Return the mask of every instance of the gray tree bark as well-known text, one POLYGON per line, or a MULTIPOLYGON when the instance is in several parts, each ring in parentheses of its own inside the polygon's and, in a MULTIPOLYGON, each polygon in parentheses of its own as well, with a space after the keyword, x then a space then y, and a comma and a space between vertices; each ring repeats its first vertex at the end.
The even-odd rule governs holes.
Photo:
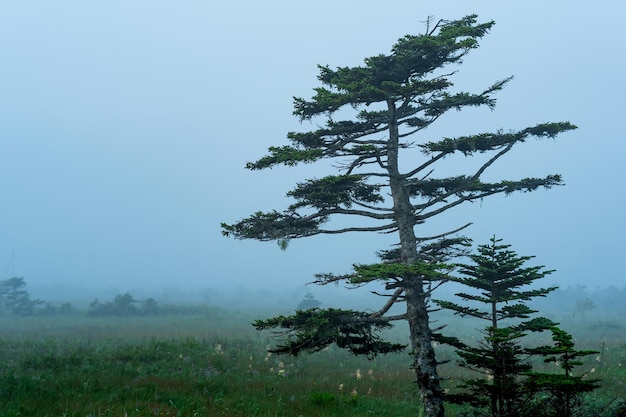
MULTIPOLYGON (((436 367, 437 363, 434 350, 431 343, 431 330, 429 324, 429 316, 427 306, 427 295, 424 290, 423 278, 418 276, 406 277, 403 282, 404 295, 407 308, 407 319, 410 331, 411 354, 413 358, 412 368, 414 369, 424 411, 428 417, 444 417, 443 393, 436 367)), ((388 103, 389 121, 389 135, 387 167, 388 171, 394 211, 400 239, 401 257, 403 263, 411 264, 417 261, 417 246, 414 228, 415 224, 414 210, 410 200, 410 195, 405 185, 406 179, 399 171, 399 136, 395 103, 389 99, 388 103)))

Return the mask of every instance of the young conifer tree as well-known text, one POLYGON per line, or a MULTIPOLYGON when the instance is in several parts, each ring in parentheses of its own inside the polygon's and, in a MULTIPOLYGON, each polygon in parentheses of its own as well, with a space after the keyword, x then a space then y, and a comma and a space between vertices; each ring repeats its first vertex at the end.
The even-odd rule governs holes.
POLYGON ((450 279, 474 290, 455 294, 471 305, 462 305, 449 301, 435 300, 436 304, 463 317, 469 316, 487 321, 488 325, 482 331, 483 337, 477 346, 468 345, 453 337, 446 337, 436 334, 434 338, 457 347, 462 366, 477 372, 483 376, 465 380, 460 387, 463 391, 446 396, 449 401, 457 403, 467 403, 478 408, 488 408, 492 417, 519 417, 529 415, 548 416, 545 406, 538 414, 531 407, 539 392, 549 392, 552 396, 550 403, 553 409, 570 412, 575 394, 593 389, 595 381, 584 381, 571 375, 572 366, 580 363, 574 359, 591 352, 574 350, 571 336, 557 327, 557 323, 543 317, 529 318, 537 311, 530 308, 526 303, 537 297, 543 297, 558 287, 532 288, 537 280, 542 278, 554 271, 543 270, 543 266, 525 267, 525 263, 533 256, 519 256, 500 240, 493 237, 489 244, 478 246, 478 254, 469 255, 472 264, 458 264, 460 276, 450 279), (529 359, 534 355, 547 356, 546 362, 561 360, 565 373, 561 375, 532 372, 533 367, 529 359), (549 331, 553 334, 554 346, 527 347, 522 345, 522 339, 530 332, 549 331))
POLYGON ((570 334, 556 326, 552 326, 549 330, 551 331, 554 344, 530 349, 528 353, 543 356, 546 363, 554 363, 563 371, 559 373, 550 373, 533 371, 528 373, 526 384, 531 392, 535 392, 548 395, 538 402, 543 411, 541 416, 552 417, 571 417, 576 407, 580 405, 580 394, 592 391, 599 388, 599 379, 590 378, 574 375, 574 367, 584 364, 580 358, 599 353, 598 351, 588 350, 575 350, 573 339, 570 334))
POLYGON ((398 40, 389 53, 366 58, 362 66, 332 68, 320 65, 318 78, 322 84, 311 99, 294 98, 294 113, 303 122, 323 117, 325 124, 313 131, 288 133, 290 144, 270 147, 268 155, 246 165, 249 170, 260 170, 279 165, 293 166, 328 159, 334 161, 339 171, 330 175, 301 182, 286 195, 297 200, 283 211, 258 212, 233 224, 222 224, 222 234, 236 238, 278 242, 284 248, 289 240, 325 234, 356 233, 384 233, 397 235, 397 249, 381 252, 382 263, 370 265, 356 265, 353 273, 343 275, 323 274, 318 276, 318 284, 342 281, 357 287, 375 281, 385 284, 387 299, 378 310, 358 311, 331 308, 298 311, 292 316, 256 321, 257 329, 283 328, 288 337, 275 351, 292 354, 317 351, 333 342, 358 354, 374 355, 402 350, 404 346, 383 340, 377 332, 400 319, 409 323, 411 356, 425 413, 428 417, 444 416, 443 395, 436 369, 437 363, 431 341, 428 302, 433 285, 445 280, 445 272, 435 264, 450 254, 463 238, 446 238, 467 226, 456 225, 436 236, 421 236, 415 229, 430 218, 462 204, 497 194, 536 190, 562 184, 560 175, 493 182, 482 181, 484 172, 514 147, 530 138, 551 138, 577 127, 568 122, 544 123, 517 131, 485 133, 429 141, 419 134, 449 111, 473 107, 495 107, 494 94, 503 88, 511 78, 499 81, 478 93, 452 91, 454 69, 490 30, 494 22, 478 23, 475 14, 458 20, 428 23, 424 34, 406 36, 398 40), (476 156, 484 156, 467 175, 437 177, 438 167, 450 155, 476 156), (407 313, 389 316, 390 307, 397 303, 405 303, 407 313), (340 223, 330 222, 341 217, 340 223))

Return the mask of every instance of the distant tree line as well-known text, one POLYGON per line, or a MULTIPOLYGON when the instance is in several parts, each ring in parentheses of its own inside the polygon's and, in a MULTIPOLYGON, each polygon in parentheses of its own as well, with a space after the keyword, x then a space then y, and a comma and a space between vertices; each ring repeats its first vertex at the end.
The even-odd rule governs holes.
MULTIPOLYGON (((138 300, 131 293, 127 292, 115 296, 112 300, 102 302, 96 299, 90 304, 86 312, 87 316, 98 317, 108 316, 121 317, 167 315, 182 315, 205 314, 210 307, 203 305, 176 305, 168 304, 162 305, 153 298, 148 298, 144 300, 138 300)), ((44 316, 78 314, 85 314, 85 310, 81 311, 73 307, 71 303, 67 302, 56 304, 39 299, 33 299, 27 289, 27 283, 23 277, 13 277, 5 280, 0 280, 0 316, 44 316)))
MULTIPOLYGON (((151 297, 144 300, 138 300, 129 292, 117 295, 110 301, 101 301, 97 298, 92 301, 86 311, 87 315, 94 317, 111 316, 121 317, 138 316, 174 315, 189 315, 205 313, 209 307, 202 305, 170 304, 161 304, 151 297)), ((69 302, 55 304, 39 299, 32 299, 30 293, 26 290, 27 284, 23 277, 13 277, 5 280, 0 280, 0 316, 12 315, 17 316, 31 316, 35 315, 42 316, 80 314, 85 312, 77 309, 69 302)), ((301 310, 319 307, 321 303, 309 291, 296 307, 301 310)))
POLYGON ((141 303, 133 297, 130 293, 127 292, 116 296, 113 300, 102 303, 97 299, 92 302, 89 307, 88 314, 91 316, 145 316, 156 315, 160 313, 158 303, 153 298, 149 298, 141 303))

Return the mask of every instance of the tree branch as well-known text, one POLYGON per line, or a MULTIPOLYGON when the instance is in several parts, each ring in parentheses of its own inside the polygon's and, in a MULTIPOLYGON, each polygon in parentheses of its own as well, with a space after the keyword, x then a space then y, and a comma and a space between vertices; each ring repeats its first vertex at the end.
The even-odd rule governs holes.
POLYGON ((395 303, 400 295, 404 292, 404 288, 397 288, 395 292, 390 296, 390 298, 384 306, 378 311, 370 315, 371 318, 379 317, 385 314, 395 303))
POLYGON ((424 242, 430 240, 440 239, 447 236, 458 232, 468 227, 474 223, 469 223, 465 224, 465 225, 451 231, 443 233, 438 235, 427 237, 415 238, 418 243, 424 242))
POLYGON ((332 230, 326 230, 320 229, 319 232, 321 234, 338 234, 350 232, 369 232, 384 231, 398 227, 395 221, 393 223, 381 226, 373 227, 352 227, 340 229, 332 230))
POLYGON ((443 152, 438 155, 430 159, 424 163, 413 170, 404 175, 405 178, 410 178, 416 174, 420 172, 429 166, 446 156, 446 153, 443 153, 443 152))

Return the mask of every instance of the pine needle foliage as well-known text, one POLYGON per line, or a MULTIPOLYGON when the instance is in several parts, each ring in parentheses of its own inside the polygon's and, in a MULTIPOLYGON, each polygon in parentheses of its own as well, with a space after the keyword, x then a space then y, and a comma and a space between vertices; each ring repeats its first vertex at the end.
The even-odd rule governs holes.
POLYGON ((297 355, 302 352, 317 352, 334 343, 341 348, 345 348, 356 355, 362 354, 372 357, 378 354, 385 354, 404 350, 406 345, 384 341, 377 333, 392 326, 387 319, 373 319, 367 314, 355 311, 330 308, 326 309, 313 308, 306 310, 297 310, 293 316, 279 316, 265 320, 256 320, 253 324, 258 330, 271 329, 285 329, 274 333, 281 336, 288 336, 284 342, 269 352, 297 355))
POLYGON ((589 378, 585 375, 574 375, 574 368, 583 364, 580 358, 600 353, 593 350, 575 350, 573 339, 570 334, 556 326, 551 326, 549 330, 551 331, 554 344, 528 349, 529 353, 536 355, 543 356, 546 363, 553 363, 561 369, 562 373, 529 372, 526 383, 532 392, 546 394, 540 403, 544 410, 543 415, 551 417, 571 417, 577 408, 581 406, 581 394, 592 391, 600 387, 600 379, 589 378))

